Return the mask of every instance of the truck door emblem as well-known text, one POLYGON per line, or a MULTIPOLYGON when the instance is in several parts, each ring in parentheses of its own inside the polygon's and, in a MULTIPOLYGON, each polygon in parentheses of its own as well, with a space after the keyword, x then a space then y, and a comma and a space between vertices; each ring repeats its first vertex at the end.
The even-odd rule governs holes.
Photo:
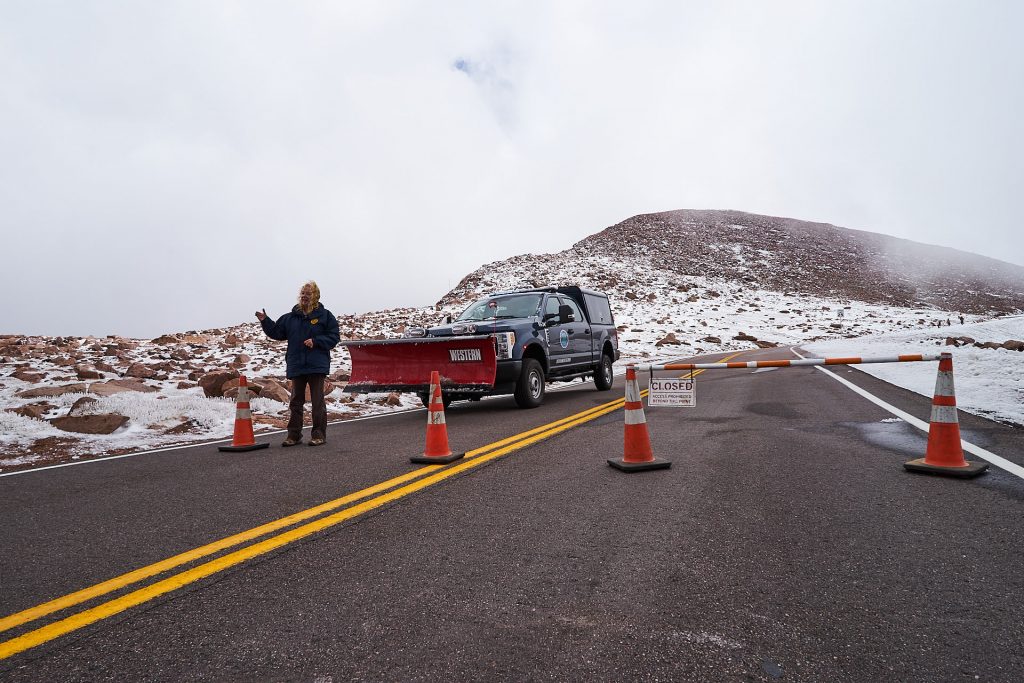
POLYGON ((568 348, 569 344, 568 332, 564 329, 560 331, 559 338, 559 342, 560 346, 564 349, 568 348))

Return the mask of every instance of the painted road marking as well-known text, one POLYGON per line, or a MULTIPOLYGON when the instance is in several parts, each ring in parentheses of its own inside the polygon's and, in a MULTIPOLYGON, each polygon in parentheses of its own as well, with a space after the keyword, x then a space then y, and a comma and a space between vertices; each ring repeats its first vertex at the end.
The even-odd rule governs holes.
MULTIPOLYGON (((0 619, 0 632, 28 623, 50 614, 107 594, 159 574, 301 522, 425 476, 442 467, 435 465, 425 467, 342 497, 177 555, 0 619)), ((487 446, 467 452, 466 460, 479 459, 472 463, 464 462, 454 470, 461 471, 519 449, 570 428, 583 424, 620 408, 625 399, 617 399, 596 407, 493 443, 487 446)), ((249 555, 244 552, 274 540, 273 538, 223 557, 238 557, 230 564, 222 566, 218 564, 223 558, 200 565, 194 569, 216 567, 211 571, 157 593, 109 613, 103 612, 102 605, 82 613, 93 612, 94 619, 81 623, 80 615, 74 615, 49 626, 64 624, 72 627, 6 654, 8 645, 49 628, 45 627, 0 644, 0 659, 77 629, 174 589, 279 546, 274 544, 265 550, 249 555)), ((149 589, 140 589, 124 597, 149 595, 149 589)), ((401 497, 430 484, 426 483, 408 490, 401 497)), ((171 577, 153 585, 159 585, 177 578, 171 577)), ((727 357, 724 361, 739 355, 742 351, 727 357)), ((340 517, 334 524, 350 518, 340 517)), ((703 371, 690 372, 690 377, 703 371)), ((452 472, 437 481, 451 476, 452 472)), ((177 576, 190 574, 191 570, 177 576)), ((366 508, 372 509, 382 503, 366 508)), ((309 531, 314 534, 319 528, 309 531)))
MULTIPOLYGON (((825 373, 860 395, 896 416, 928 434, 930 424, 891 405, 849 381, 820 366, 814 366, 818 370, 825 373)), ((961 445, 963 449, 1014 475, 1024 479, 1024 468, 972 443, 961 439, 961 445)), ((794 349, 792 349, 793 353, 802 358, 805 358, 794 349)))
POLYGON ((214 574, 348 520, 463 472, 617 410, 625 403, 621 398, 468 452, 465 459, 447 467, 432 465, 316 507, 176 556, 5 618, 5 628, 27 623, 47 614, 105 594, 185 563, 268 533, 272 525, 281 528, 345 504, 341 501, 353 502, 390 488, 387 492, 348 508, 227 554, 119 597, 6 641, 0 643, 0 660, 44 643, 214 574), (397 488, 392 487, 413 480, 397 488))

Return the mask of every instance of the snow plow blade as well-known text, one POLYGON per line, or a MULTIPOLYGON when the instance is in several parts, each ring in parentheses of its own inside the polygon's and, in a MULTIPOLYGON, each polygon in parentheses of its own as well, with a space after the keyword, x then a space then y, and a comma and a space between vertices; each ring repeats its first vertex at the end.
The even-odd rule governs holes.
POLYGON ((381 392, 412 392, 425 393, 429 391, 431 372, 435 370, 440 373, 442 391, 486 394, 493 389, 496 375, 496 357, 494 340, 488 335, 436 338, 409 338, 386 340, 362 340, 341 342, 348 348, 352 364, 351 377, 343 391, 364 393, 381 392))

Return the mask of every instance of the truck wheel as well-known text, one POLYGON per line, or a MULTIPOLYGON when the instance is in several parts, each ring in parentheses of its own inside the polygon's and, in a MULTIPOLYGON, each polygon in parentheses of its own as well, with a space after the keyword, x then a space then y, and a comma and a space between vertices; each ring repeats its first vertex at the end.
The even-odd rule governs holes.
POLYGON ((538 361, 532 358, 528 358, 523 361, 522 371, 518 379, 514 395, 516 403, 520 408, 534 408, 540 406, 543 400, 545 391, 545 380, 542 367, 538 361))
POLYGON ((595 367, 594 376, 594 383, 598 391, 606 391, 612 389, 614 378, 612 365, 613 363, 612 357, 606 354, 602 354, 600 363, 595 367))

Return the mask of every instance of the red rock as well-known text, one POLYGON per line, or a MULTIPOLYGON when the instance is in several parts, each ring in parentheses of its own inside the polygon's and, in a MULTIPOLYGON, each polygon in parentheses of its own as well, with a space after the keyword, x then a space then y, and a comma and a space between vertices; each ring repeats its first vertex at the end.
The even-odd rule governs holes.
POLYGON ((287 388, 286 388, 274 380, 262 379, 263 389, 260 395, 262 397, 267 398, 286 403, 290 402, 290 394, 287 388))
POLYGON ((175 344, 179 342, 178 338, 172 335, 162 335, 152 340, 152 344, 161 345, 175 344))
POLYGON ((53 397, 60 396, 72 393, 86 393, 87 389, 87 385, 83 383, 64 385, 56 387, 44 387, 17 392, 16 396, 25 398, 48 397, 53 397))
POLYGON ((158 373, 156 370, 142 363, 137 363, 130 365, 125 374, 129 377, 133 377, 145 379, 154 378, 158 373))
POLYGON ((240 376, 238 372, 234 370, 220 370, 205 374, 198 379, 199 386, 203 388, 204 394, 208 397, 217 397, 223 395, 222 387, 228 380, 236 378, 240 376))
POLYGON ((11 377, 30 383, 37 383, 43 379, 45 375, 37 372, 33 372, 23 369, 19 369, 11 374, 11 377))
POLYGON ((97 399, 87 396, 83 396, 75 401, 75 402, 68 411, 68 416, 76 416, 81 415, 86 412, 86 406, 97 403, 97 399))
POLYGON ((656 342, 655 346, 660 347, 667 345, 679 345, 682 343, 676 338, 675 334, 670 332, 664 337, 660 340, 656 342))
POLYGON ((26 417, 34 419, 43 419, 43 416, 46 412, 44 408, 38 405, 33 405, 29 404, 15 408, 9 408, 4 411, 7 412, 14 413, 26 417))
POLYGON ((94 415, 60 417, 52 419, 50 423, 60 430, 88 434, 110 434, 129 422, 129 417, 117 414, 98 414, 94 415))
POLYGON ((102 379, 102 374, 96 370, 84 365, 77 365, 75 368, 78 379, 102 379))

